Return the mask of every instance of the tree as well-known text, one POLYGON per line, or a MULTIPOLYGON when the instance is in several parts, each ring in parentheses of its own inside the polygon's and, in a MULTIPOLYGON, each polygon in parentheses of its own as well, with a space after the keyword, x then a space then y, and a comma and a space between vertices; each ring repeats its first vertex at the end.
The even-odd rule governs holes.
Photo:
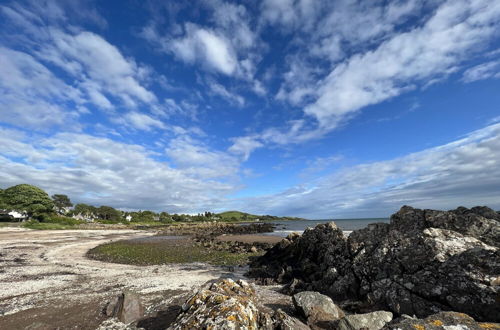
POLYGON ((80 204, 76 204, 73 210, 73 214, 80 214, 88 216, 96 215, 97 211, 97 209, 93 206, 81 203, 80 204))
POLYGON ((21 184, 6 189, 3 193, 4 202, 8 208, 20 211, 26 211, 30 217, 35 217, 39 218, 46 214, 53 212, 54 205, 48 194, 40 188, 26 184, 21 184))
POLYGON ((68 196, 63 194, 53 194, 52 197, 53 202, 58 212, 62 214, 63 213, 65 213, 65 208, 68 208, 73 206, 68 196))
POLYGON ((109 206, 101 206, 96 210, 96 214, 99 219, 115 222, 117 222, 121 220, 121 212, 109 206))

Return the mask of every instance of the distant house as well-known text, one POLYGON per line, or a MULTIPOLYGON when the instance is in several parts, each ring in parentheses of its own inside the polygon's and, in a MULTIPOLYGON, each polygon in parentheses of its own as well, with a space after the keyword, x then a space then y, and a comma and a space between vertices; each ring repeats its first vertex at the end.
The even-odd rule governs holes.
POLYGON ((80 213, 72 216, 72 218, 76 219, 77 220, 89 222, 93 222, 95 219, 96 218, 92 215, 84 214, 80 213))
POLYGON ((0 218, 6 219, 12 221, 26 221, 29 217, 26 211, 6 210, 0 210, 0 218))
POLYGON ((126 221, 130 222, 132 219, 132 217, 129 213, 125 218, 126 221))

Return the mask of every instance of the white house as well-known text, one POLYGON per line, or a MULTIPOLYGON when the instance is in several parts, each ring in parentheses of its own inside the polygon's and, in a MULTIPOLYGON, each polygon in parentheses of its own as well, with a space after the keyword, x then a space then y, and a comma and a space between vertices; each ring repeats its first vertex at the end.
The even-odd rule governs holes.
POLYGON ((125 217, 126 221, 130 222, 132 220, 132 216, 129 214, 125 217))
POLYGON ((24 221, 28 219, 28 215, 27 212, 23 211, 17 211, 13 210, 13 211, 8 212, 8 215, 14 219, 15 220, 20 221, 24 221))

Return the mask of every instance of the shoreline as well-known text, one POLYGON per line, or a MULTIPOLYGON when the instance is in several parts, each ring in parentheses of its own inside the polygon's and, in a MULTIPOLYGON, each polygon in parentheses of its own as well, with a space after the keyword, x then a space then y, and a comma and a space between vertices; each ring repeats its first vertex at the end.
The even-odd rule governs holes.
POLYGON ((2 268, 0 275, 0 329, 25 328, 36 323, 41 329, 60 327, 64 328, 76 325, 86 325, 81 329, 95 329, 105 318, 101 312, 108 300, 124 290, 129 290, 139 293, 144 303, 154 309, 169 305, 171 301, 182 297, 191 290, 209 281, 222 277, 241 278, 242 274, 206 264, 177 264, 146 266, 138 266, 103 262, 86 258, 87 251, 96 246, 113 241, 154 235, 156 233, 134 230, 35 230, 0 227, 0 264, 2 268))

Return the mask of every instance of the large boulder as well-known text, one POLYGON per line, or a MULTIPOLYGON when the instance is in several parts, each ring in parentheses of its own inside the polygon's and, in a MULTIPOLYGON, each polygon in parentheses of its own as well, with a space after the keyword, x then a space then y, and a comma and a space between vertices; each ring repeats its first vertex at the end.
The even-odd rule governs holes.
POLYGON ((261 311, 257 308, 256 298, 256 292, 254 288, 246 282, 242 280, 234 281, 230 279, 222 279, 199 290, 182 305, 182 310, 174 322, 167 328, 172 330, 197 329, 260 329, 269 330, 280 329, 284 330, 301 329, 307 330, 309 328, 299 320, 279 310, 272 314, 261 311))
POLYGON ((357 330, 361 329, 372 330, 377 330, 381 329, 388 323, 392 320, 393 316, 391 312, 382 311, 370 312, 372 313, 356 314, 348 315, 341 319, 337 325, 335 329, 342 330, 357 330))
POLYGON ((302 236, 290 237, 275 246, 264 255, 252 262, 249 275, 256 277, 262 283, 275 282, 289 284, 286 289, 291 292, 310 290, 318 291, 331 297, 346 310, 359 312, 382 309, 389 310, 398 315, 406 314, 425 317, 440 311, 457 311, 467 313, 478 320, 500 321, 499 281, 500 271, 500 225, 498 213, 485 207, 467 209, 462 207, 452 211, 419 210, 406 206, 391 217, 390 224, 382 223, 370 225, 366 228, 354 231, 347 239, 333 223, 322 225, 306 230, 302 236))
POLYGON ((322 325, 331 324, 335 321, 345 316, 344 312, 333 302, 331 298, 317 292, 307 291, 296 293, 293 297, 293 303, 297 311, 307 320, 308 324, 321 326, 322 325))
POLYGON ((117 318, 121 322, 125 324, 129 324, 138 320, 144 316, 144 309, 141 302, 140 297, 136 294, 132 292, 127 291, 120 294, 112 299, 107 305, 104 312, 108 316, 117 318))

